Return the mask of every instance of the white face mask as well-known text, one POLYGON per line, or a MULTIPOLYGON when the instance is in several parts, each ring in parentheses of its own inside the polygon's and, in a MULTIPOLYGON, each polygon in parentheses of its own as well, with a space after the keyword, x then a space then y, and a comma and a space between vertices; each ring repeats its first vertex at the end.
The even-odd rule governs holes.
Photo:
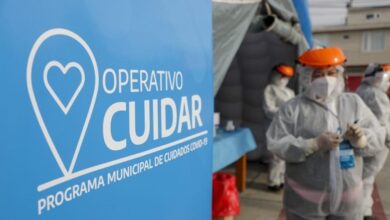
POLYGON ((289 82, 289 78, 285 77, 281 77, 283 78, 279 79, 279 86, 284 87, 286 87, 287 86, 289 82))
POLYGON ((323 99, 329 97, 335 89, 337 86, 337 77, 329 76, 324 76, 326 77, 321 77, 314 80, 311 84, 311 90, 312 92, 315 96, 315 98, 323 99))

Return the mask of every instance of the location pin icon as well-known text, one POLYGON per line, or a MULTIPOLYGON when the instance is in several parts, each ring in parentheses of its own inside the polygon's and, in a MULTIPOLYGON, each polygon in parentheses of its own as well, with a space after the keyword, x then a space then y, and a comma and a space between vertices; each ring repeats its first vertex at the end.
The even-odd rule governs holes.
MULTIPOLYGON (((55 28, 47 31, 38 37, 33 46, 29 54, 26 72, 27 87, 30 99, 35 115, 51 152, 59 168, 64 176, 72 174, 92 115, 98 93, 99 77, 97 63, 94 54, 86 42, 77 34, 67 29, 55 28), (40 49, 53 42, 55 38, 63 39, 67 38, 82 46, 88 56, 89 62, 92 67, 88 71, 76 61, 62 63, 57 59, 52 59, 45 63, 43 68, 35 68, 35 65, 41 65, 42 62, 36 62, 37 56, 41 56, 40 49), (74 87, 60 84, 69 82, 74 87), (52 80, 50 79, 60 79, 59 83, 52 80), (61 95, 64 91, 68 96, 61 95), (68 158, 67 163, 63 158, 68 158)), ((61 57, 60 51, 57 56, 61 57)))

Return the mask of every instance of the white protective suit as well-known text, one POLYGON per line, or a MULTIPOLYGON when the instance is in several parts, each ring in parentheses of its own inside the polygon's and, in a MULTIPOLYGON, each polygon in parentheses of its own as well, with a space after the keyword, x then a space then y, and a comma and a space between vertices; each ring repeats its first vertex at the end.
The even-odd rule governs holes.
MULTIPOLYGON (((381 150, 381 144, 384 140, 384 135, 378 122, 373 114, 364 103, 358 95, 342 92, 343 83, 338 86, 337 92, 331 95, 332 99, 323 104, 313 99, 309 88, 306 93, 298 96, 287 102, 279 111, 274 118, 267 132, 268 149, 286 161, 286 179, 284 195, 284 205, 288 219, 349 219, 354 220, 363 218, 361 210, 362 206, 363 186, 362 179, 363 165, 362 156, 372 156, 381 150), (347 130, 347 125, 355 122, 362 128, 367 139, 367 146, 361 149, 354 148, 355 158, 355 167, 341 170, 339 162, 339 147, 332 150, 313 150, 312 140, 327 131, 335 133, 339 131, 342 135, 347 130)), ((344 80, 339 76, 340 81, 344 80)))
MULTIPOLYGON (((263 106, 265 114, 269 120, 264 124, 268 127, 272 119, 282 105, 289 100, 295 96, 295 92, 287 87, 286 78, 282 78, 280 74, 276 72, 272 78, 271 83, 265 88, 264 95, 264 106, 263 106)), ((284 183, 285 162, 278 157, 274 155, 271 159, 269 164, 268 185, 271 186, 279 186, 284 183)))
MULTIPOLYGON (((384 89, 381 89, 380 86, 383 82, 375 82, 375 76, 365 79, 357 90, 357 94, 362 98, 365 103, 371 110, 377 118, 382 127, 383 130, 386 131, 386 144, 384 143, 381 151, 377 154, 371 157, 364 157, 363 160, 364 167, 363 168, 364 197, 364 206, 363 208, 365 216, 371 216, 372 212, 373 198, 372 199, 373 186, 375 179, 375 177, 380 171, 383 167, 388 155, 388 147, 390 147, 390 104, 389 99, 384 89)), ((385 80, 389 80, 388 78, 384 79, 385 80)))

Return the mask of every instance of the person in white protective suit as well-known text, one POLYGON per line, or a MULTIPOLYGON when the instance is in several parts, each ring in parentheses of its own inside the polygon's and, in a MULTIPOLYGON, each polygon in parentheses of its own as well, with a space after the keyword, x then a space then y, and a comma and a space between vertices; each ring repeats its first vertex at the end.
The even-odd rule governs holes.
POLYGON ((386 132, 386 136, 385 143, 383 143, 383 150, 371 157, 363 157, 363 164, 364 202, 363 204, 364 216, 364 220, 377 219, 372 212, 373 200, 372 195, 375 177, 383 167, 388 155, 388 147, 390 147, 390 103, 386 92, 388 91, 390 84, 390 77, 389 66, 384 66, 377 64, 369 64, 365 72, 365 77, 361 84, 357 90, 357 93, 371 110, 377 118, 383 128, 386 132))
POLYGON ((310 70, 311 83, 306 91, 292 99, 282 106, 274 118, 267 132, 268 149, 273 153, 286 161, 284 196, 283 202, 288 220, 331 220, 335 219, 352 220, 358 220, 363 219, 362 207, 363 187, 362 179, 363 165, 362 156, 374 155, 379 151, 384 140, 384 133, 379 123, 371 111, 364 103, 358 95, 344 92, 344 81, 342 64, 347 60, 340 48, 320 48, 307 51, 299 57, 299 62, 310 70))
MULTIPOLYGON (((286 102, 295 96, 294 91, 288 88, 287 85, 290 79, 294 74, 294 69, 290 65, 281 64, 274 67, 271 77, 271 81, 269 85, 265 88, 264 93, 264 99, 263 106, 265 114, 269 121, 266 126, 270 124, 270 122, 281 106, 286 102)), ((269 164, 268 183, 268 189, 275 192, 279 191, 283 188, 284 182, 285 165, 284 161, 275 155, 273 155, 271 159, 269 164)))

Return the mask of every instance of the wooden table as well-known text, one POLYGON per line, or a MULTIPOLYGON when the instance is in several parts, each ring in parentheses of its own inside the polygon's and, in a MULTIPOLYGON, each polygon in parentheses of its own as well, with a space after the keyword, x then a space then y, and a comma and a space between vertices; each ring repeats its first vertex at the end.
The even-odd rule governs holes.
POLYGON ((247 167, 247 157, 248 156, 244 155, 235 163, 236 171, 236 184, 239 191, 240 192, 244 192, 246 189, 246 185, 247 167))

